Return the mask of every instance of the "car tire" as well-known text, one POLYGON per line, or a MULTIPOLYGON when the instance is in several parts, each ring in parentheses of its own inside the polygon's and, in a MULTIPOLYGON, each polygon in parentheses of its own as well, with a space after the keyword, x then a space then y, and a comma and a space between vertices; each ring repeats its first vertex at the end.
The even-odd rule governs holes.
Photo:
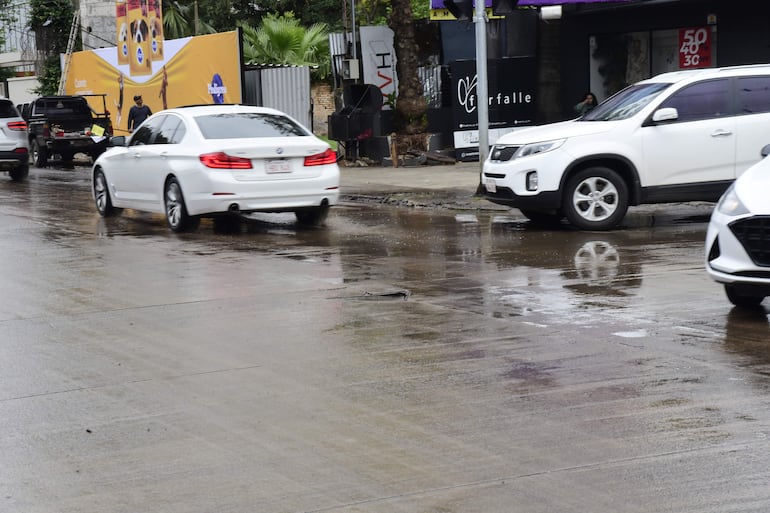
POLYGON ((723 286, 728 299, 733 305, 740 307, 756 307, 761 304, 765 297, 764 295, 754 295, 741 293, 735 286, 726 284, 723 286))
POLYGON ((182 191, 178 181, 174 178, 170 178, 166 183, 164 193, 164 200, 166 219, 169 227, 173 232, 178 233, 193 231, 199 226, 200 218, 196 217, 190 216, 187 211, 182 191))
POLYGON ((323 226, 327 218, 330 209, 329 205, 321 205, 323 206, 309 208, 295 211, 295 215, 299 224, 307 226, 323 226))
POLYGON ((13 181, 18 182, 25 180, 28 176, 29 172, 29 164, 24 164, 14 169, 9 171, 9 176, 13 181))
POLYGON ((578 172, 568 180, 565 190, 564 199, 564 212, 570 223, 580 229, 587 230, 608 230, 618 225, 626 214, 628 207, 628 190, 626 184, 617 172, 609 168, 603 167, 591 167, 578 172))
POLYGON ((31 152, 32 162, 36 167, 41 168, 45 168, 48 163, 48 153, 47 148, 41 147, 37 140, 33 139, 31 143, 31 152))
POLYGON ((99 214, 103 217, 109 217, 114 215, 120 211, 113 206, 106 178, 102 170, 97 170, 94 176, 93 191, 96 208, 99 214))
POLYGON ((556 226, 560 224, 564 216, 561 212, 553 213, 523 209, 525 210, 520 209, 521 213, 534 224, 541 226, 556 226))

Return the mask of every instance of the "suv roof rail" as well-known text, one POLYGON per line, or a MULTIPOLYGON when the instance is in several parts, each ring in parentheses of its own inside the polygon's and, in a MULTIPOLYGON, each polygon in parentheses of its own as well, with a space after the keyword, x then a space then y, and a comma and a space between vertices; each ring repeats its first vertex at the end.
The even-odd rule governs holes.
POLYGON ((754 69, 763 68, 770 69, 770 64, 752 64, 740 65, 728 66, 719 68, 719 72, 730 71, 745 69, 754 69))

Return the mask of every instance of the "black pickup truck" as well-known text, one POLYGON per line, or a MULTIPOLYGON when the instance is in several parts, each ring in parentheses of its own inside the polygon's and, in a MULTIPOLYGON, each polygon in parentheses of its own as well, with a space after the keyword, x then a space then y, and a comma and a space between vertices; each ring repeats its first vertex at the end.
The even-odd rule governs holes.
POLYGON ((48 96, 42 97, 22 106, 22 115, 28 123, 29 144, 33 163, 38 167, 45 167, 52 158, 58 156, 63 164, 71 163, 76 153, 88 154, 94 161, 107 147, 109 138, 112 134, 112 125, 109 113, 106 108, 106 95, 79 95, 77 96, 48 96))

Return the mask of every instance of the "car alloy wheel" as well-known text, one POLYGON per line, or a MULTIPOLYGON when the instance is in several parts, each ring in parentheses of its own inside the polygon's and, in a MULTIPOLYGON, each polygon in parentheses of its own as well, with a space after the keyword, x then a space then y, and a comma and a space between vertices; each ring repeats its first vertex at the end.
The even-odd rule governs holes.
POLYGON ((98 170, 94 178, 94 197, 97 210, 100 215, 104 217, 111 216, 114 212, 105 175, 101 170, 98 170))
POLYGON ((199 218, 190 217, 187 212, 181 188, 178 182, 175 178, 171 178, 167 182, 164 195, 166 216, 167 222, 171 230, 177 233, 196 229, 199 223, 199 218))
POLYGON ((628 207, 628 197, 627 186, 620 176, 612 169, 600 167, 586 169, 575 174, 568 182, 566 190, 565 214, 570 222, 579 228, 587 230, 607 230, 617 225, 625 215, 628 207))

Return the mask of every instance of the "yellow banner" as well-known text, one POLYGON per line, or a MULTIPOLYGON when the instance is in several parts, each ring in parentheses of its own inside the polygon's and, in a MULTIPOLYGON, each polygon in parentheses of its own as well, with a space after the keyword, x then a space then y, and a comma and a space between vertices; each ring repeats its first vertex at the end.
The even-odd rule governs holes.
MULTIPOLYGON (((107 107, 111 114, 115 135, 127 134, 127 115, 135 95, 141 95, 145 104, 154 112, 167 108, 193 104, 238 103, 242 102, 241 75, 241 55, 237 31, 163 41, 163 60, 151 60, 151 74, 132 76, 130 66, 118 63, 118 50, 114 47, 73 53, 65 87, 66 94, 107 94, 107 107)), ((93 104, 98 112, 102 106, 93 104)))
MULTIPOLYGON (((441 8, 437 9, 430 9, 430 20, 456 20, 455 16, 446 8, 441 8)), ((490 6, 490 8, 486 8, 486 15, 488 19, 501 19, 505 16, 495 15, 493 14, 493 10, 490 6)), ((475 17, 475 10, 473 14, 475 17)))

